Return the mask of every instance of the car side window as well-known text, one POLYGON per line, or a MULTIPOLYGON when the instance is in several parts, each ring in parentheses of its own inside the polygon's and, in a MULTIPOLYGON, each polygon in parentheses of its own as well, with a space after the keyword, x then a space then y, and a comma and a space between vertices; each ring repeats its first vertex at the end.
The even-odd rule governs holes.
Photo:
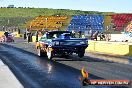
POLYGON ((54 35, 52 34, 48 34, 47 37, 47 39, 53 39, 54 37, 54 35))
POLYGON ((53 38, 57 38, 57 34, 55 34, 54 33, 53 38))
POLYGON ((47 37, 46 33, 45 35, 44 33, 43 38, 46 39, 47 37))
POLYGON ((46 34, 42 36, 40 40, 41 41, 47 39, 46 34))

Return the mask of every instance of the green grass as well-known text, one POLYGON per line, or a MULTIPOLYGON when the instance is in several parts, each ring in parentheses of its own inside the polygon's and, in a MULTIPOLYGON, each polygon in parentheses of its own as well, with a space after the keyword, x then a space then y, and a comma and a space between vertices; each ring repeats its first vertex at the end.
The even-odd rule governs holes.
POLYGON ((56 9, 40 8, 0 8, 0 26, 16 26, 24 28, 26 27, 26 23, 29 22, 36 17, 40 15, 48 16, 60 14, 58 15, 65 15, 69 16, 78 15, 84 14, 82 15, 89 14, 112 14, 110 13, 103 12, 89 11, 83 11, 77 10, 61 9, 56 9))
POLYGON ((27 22, 33 18, 34 17, 0 17, 0 26, 20 26, 22 24, 26 24, 26 22, 27 22))
POLYGON ((55 9, 41 8, 0 8, 0 17, 33 17, 41 15, 47 15, 47 16, 59 14, 62 15, 73 15, 88 14, 109 14, 104 12, 89 11, 85 11, 75 10, 61 9, 55 9))

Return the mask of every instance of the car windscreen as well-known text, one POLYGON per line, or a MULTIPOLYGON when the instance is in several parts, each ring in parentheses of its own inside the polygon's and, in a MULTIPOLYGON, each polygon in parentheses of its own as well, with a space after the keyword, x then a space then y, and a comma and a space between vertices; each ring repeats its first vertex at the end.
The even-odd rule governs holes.
POLYGON ((71 37, 71 33, 49 33, 47 37, 49 38, 47 39, 57 38, 61 38, 61 36, 71 37))

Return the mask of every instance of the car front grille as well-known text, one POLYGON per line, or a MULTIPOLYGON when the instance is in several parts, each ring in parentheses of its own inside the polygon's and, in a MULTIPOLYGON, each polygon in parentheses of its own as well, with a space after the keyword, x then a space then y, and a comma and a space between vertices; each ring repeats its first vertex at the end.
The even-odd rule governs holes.
POLYGON ((81 45, 80 42, 81 41, 67 41, 69 42, 66 41, 64 42, 60 42, 60 45, 81 45))

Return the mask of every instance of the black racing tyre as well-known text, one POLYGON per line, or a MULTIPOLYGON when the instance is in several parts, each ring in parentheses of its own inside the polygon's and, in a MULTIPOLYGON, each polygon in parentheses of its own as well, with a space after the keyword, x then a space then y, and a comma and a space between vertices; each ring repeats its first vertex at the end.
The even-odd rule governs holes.
POLYGON ((84 57, 84 53, 78 53, 78 55, 80 58, 84 57))
POLYGON ((43 53, 39 47, 37 50, 37 53, 39 57, 46 56, 46 53, 44 51, 43 53))

